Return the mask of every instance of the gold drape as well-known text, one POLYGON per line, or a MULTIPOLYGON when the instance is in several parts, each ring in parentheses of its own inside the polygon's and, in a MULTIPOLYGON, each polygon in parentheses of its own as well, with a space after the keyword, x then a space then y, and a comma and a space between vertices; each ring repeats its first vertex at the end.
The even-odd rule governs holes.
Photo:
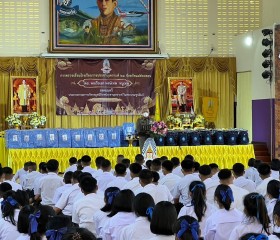
MULTIPOLYGON (((193 87, 195 110, 197 113, 201 112, 201 108, 202 96, 219 97, 219 108, 217 120, 215 123, 217 128, 229 128, 233 127, 233 117, 234 95, 236 91, 236 67, 235 58, 171 58, 166 60, 158 60, 156 64, 155 83, 155 89, 157 97, 156 106, 156 119, 164 119, 169 113, 169 102, 168 77, 193 77, 193 87)), ((47 127, 54 128, 73 128, 88 127, 111 126, 118 126, 125 122, 136 122, 137 116, 56 116, 55 112, 56 110, 55 79, 54 75, 55 67, 55 59, 49 59, 30 57, 17 57, 15 58, 0 58, 0 130, 5 130, 7 126, 5 122, 5 117, 11 113, 10 88, 10 76, 38 76, 40 93, 39 91, 39 113, 47 116, 47 127)))

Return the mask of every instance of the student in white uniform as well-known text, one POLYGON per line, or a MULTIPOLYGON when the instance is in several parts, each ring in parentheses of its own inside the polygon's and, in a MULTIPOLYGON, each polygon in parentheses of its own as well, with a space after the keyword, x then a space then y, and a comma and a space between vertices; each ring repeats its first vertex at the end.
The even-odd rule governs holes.
POLYGON ((97 182, 95 178, 88 176, 81 178, 80 183, 79 182, 82 192, 83 192, 85 196, 76 201, 73 206, 72 222, 78 224, 80 228, 81 227, 87 228, 90 231, 95 235, 96 235, 95 227, 95 223, 93 220, 93 215, 104 206, 104 201, 101 197, 96 194, 97 188, 97 182))
POLYGON ((2 170, 2 174, 3 172, 2 176, 3 182, 5 182, 9 183, 12 187, 12 189, 13 191, 22 190, 22 186, 19 184, 13 181, 12 180, 13 176, 13 172, 12 168, 8 167, 3 167, 2 170))
POLYGON ((96 169, 97 169, 95 173, 95 178, 98 179, 98 178, 103 172, 101 165, 102 167, 102 162, 106 159, 102 156, 97 156, 99 157, 96 157, 95 161, 96 169))
POLYGON ((273 230, 272 235, 269 236, 269 239, 273 240, 280 239, 280 201, 276 201, 278 202, 276 203, 273 211, 273 222, 272 222, 274 226, 273 225, 273 230))
POLYGON ((130 167, 130 160, 126 158, 123 158, 121 163, 125 165, 126 167, 126 172, 125 179, 128 181, 132 180, 131 179, 129 165, 130 167))
POLYGON ((202 237, 205 229, 205 225, 207 220, 217 209, 215 206, 206 202, 206 189, 204 183, 200 181, 194 181, 190 184, 189 189, 189 193, 191 197, 191 204, 182 207, 178 215, 178 217, 184 216, 186 215, 191 216, 197 219, 199 223, 201 231, 202 231, 202 237))
POLYGON ((36 179, 40 177, 41 175, 41 173, 37 171, 37 164, 35 162, 31 162, 29 166, 28 167, 28 172, 27 174, 23 176, 22 181, 22 185, 23 189, 31 193, 29 194, 34 196, 34 190, 36 179))
POLYGON ((152 160, 150 170, 156 172, 158 172, 161 179, 163 176, 161 162, 159 158, 155 158, 157 159, 152 160))
POLYGON ((182 178, 177 175, 172 173, 174 165, 171 161, 167 160, 163 162, 162 163, 162 172, 164 176, 159 180, 159 184, 165 185, 169 190, 171 192, 172 192, 174 188, 181 179, 182 178))
POLYGON ((77 158, 75 157, 71 157, 69 160, 69 167, 65 170, 64 174, 69 171, 73 172, 77 171, 77 158))
POLYGON ((214 163, 210 163, 209 165, 211 169, 211 171, 212 177, 210 177, 214 180, 219 180, 218 174, 220 169, 219 168, 218 164, 214 163))
POLYGON ((200 164, 199 162, 194 161, 194 173, 192 174, 199 176, 199 172, 200 164))
POLYGON ((17 225, 17 230, 20 234, 20 236, 15 240, 30 240, 29 231, 29 215, 34 213, 35 209, 34 207, 30 205, 27 205, 22 208, 21 209, 19 213, 17 225))
POLYGON ((234 200, 232 191, 230 187, 226 185, 221 184, 216 188, 215 195, 215 199, 219 207, 220 208, 207 219, 205 228, 204 233, 204 240, 225 240, 229 239, 232 229, 239 224, 240 224, 243 218, 243 213, 235 208, 231 208, 231 205, 234 200))
POLYGON ((104 192, 106 190, 107 186, 107 184, 115 179, 115 176, 112 174, 111 169, 111 162, 107 159, 106 159, 102 161, 101 168, 103 172, 97 177, 98 186, 99 190, 104 192))
POLYGON ((262 181, 262 180, 258 171, 258 169, 259 165, 263 163, 262 160, 260 160, 256 159, 254 162, 254 168, 257 169, 258 175, 255 182, 256 184, 257 187, 262 181))
POLYGON ((139 173, 141 172, 142 168, 140 164, 136 163, 131 163, 129 167, 130 171, 131 180, 126 183, 122 188, 122 190, 125 189, 129 189, 133 191, 135 195, 139 192, 141 191, 142 187, 139 181, 139 173))
POLYGON ((181 167, 179 158, 175 157, 172 157, 170 161, 172 162, 174 166, 172 167, 174 167, 172 173, 176 175, 177 175, 182 178, 183 176, 184 178, 184 175, 182 171, 182 168, 181 167))
POLYGON ((82 172, 87 172, 92 174, 92 176, 96 178, 96 174, 97 170, 92 168, 91 165, 91 157, 87 155, 84 155, 83 157, 82 155, 81 162, 83 168, 82 172))
POLYGON ((141 154, 137 154, 135 157, 135 162, 140 164, 143 170, 144 169, 147 167, 144 166, 145 162, 144 156, 141 154))
POLYGON ((128 226, 130 224, 134 223, 136 219, 136 216, 132 209, 132 205, 134 198, 134 194, 131 190, 127 189, 125 190, 121 190, 116 196, 113 204, 111 213, 107 216, 111 218, 109 218, 103 229, 102 239, 105 240, 122 240, 120 237, 120 233, 124 227, 128 226))
POLYGON ((271 234, 270 233, 270 222, 265 203, 263 196, 257 193, 250 193, 244 197, 244 207, 245 219, 238 225, 232 230, 229 240, 235 240, 240 239, 240 237, 248 233, 254 232, 255 233, 261 233, 267 235, 271 234))
POLYGON ((234 185, 245 189, 250 193, 251 192, 255 192, 256 190, 256 185, 252 180, 244 178, 245 169, 244 165, 241 163, 235 163, 233 166, 232 171, 233 169, 233 174, 235 178, 233 182, 234 185))
POLYGON ((271 177, 277 180, 279 180, 279 173, 280 167, 280 163, 279 159, 272 159, 270 164, 271 168, 271 177))
POLYGON ((270 176, 271 174, 271 170, 270 166, 266 163, 261 163, 258 167, 258 169, 259 175, 262 180, 262 182, 257 186, 256 191, 257 192, 265 197, 266 195, 267 189, 267 185, 269 181, 273 180, 274 179, 270 176))
POLYGON ((19 183, 22 184, 22 177, 27 174, 28 170, 28 168, 31 162, 26 162, 25 164, 24 162, 24 167, 18 170, 14 176, 13 175, 12 181, 17 182, 18 179, 19 181, 19 183))
POLYGON ((201 230, 200 232, 199 224, 195 218, 187 215, 183 216, 181 216, 176 222, 173 227, 173 232, 174 232, 176 236, 176 240, 186 240, 184 239, 191 240, 198 240, 202 239, 203 240, 203 238, 199 238, 201 230))
POLYGON ((151 232, 155 234, 156 236, 145 240, 174 240, 175 237, 173 231, 173 226, 177 219, 177 213, 175 208, 173 204, 167 201, 162 201, 158 203, 157 203, 154 209, 151 221, 150 228, 151 232))
POLYGON ((123 240, 132 240, 130 239, 137 240, 148 239, 154 237, 155 235, 151 232, 150 227, 150 222, 152 217, 153 211, 155 204, 153 199, 150 194, 144 193, 140 193, 134 198, 133 203, 133 209, 137 217, 134 223, 131 224, 122 229, 121 233, 120 234, 120 239, 123 240))
POLYGON ((1 204, 2 215, 3 217, 0 221, 0 239, 3 240, 7 240, 16 239, 20 234, 17 230, 17 224, 19 212, 21 207, 28 205, 29 201, 28 195, 26 192, 19 190, 15 193, 12 189, 11 191, 6 192, 3 197, 3 200, 1 204))
POLYGON ((64 174, 63 179, 64 185, 61 185, 63 186, 57 188, 55 191, 54 196, 52 201, 54 205, 58 202, 62 194, 66 191, 72 186, 72 182, 71 182, 73 174, 73 172, 71 171, 69 171, 64 174))
MULTIPOLYGON (((12 186, 8 183, 4 182, 5 183, 1 183, 0 186, 0 205, 3 200, 3 197, 5 193, 12 190, 12 186)), ((0 210, 0 220, 3 216, 2 215, 1 207, 0 210)))
POLYGON ((128 182, 125 178, 126 172, 126 166, 124 164, 120 163, 119 163, 115 165, 115 169, 114 173, 115 177, 112 181, 107 184, 106 188, 111 187, 118 187, 120 189, 128 182))
POLYGON ((105 205, 93 215, 93 221, 95 222, 96 234, 97 238, 102 238, 103 230, 103 228, 105 224, 109 218, 107 215, 112 211, 112 206, 114 202, 114 200, 116 196, 120 191, 120 189, 116 187, 109 187, 111 188, 107 188, 104 193, 104 197, 105 205))
POLYGON ((259 174, 257 170, 254 166, 255 160, 254 158, 250 158, 248 161, 248 167, 245 171, 244 177, 247 179, 249 179, 256 183, 256 186, 259 179, 259 174))
POLYGON ((267 185, 267 192, 266 196, 268 200, 267 202, 266 200, 266 205, 268 213, 269 219, 270 217, 270 222, 273 223, 273 213, 274 207, 276 203, 279 199, 280 193, 280 182, 277 180, 271 180, 267 185))

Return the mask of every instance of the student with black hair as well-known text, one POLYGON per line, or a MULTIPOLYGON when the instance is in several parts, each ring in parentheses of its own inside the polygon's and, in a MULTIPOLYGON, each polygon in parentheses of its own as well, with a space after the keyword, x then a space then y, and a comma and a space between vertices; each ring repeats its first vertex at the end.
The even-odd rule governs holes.
POLYGON ((3 200, 1 203, 2 219, 0 219, 0 238, 1 240, 5 240, 16 239, 20 234, 17 230, 18 215, 19 215, 20 208, 24 207, 24 206, 28 205, 29 201, 28 194, 22 190, 18 190, 15 192, 12 190, 5 192, 3 196, 3 200))
POLYGON ((245 169, 244 165, 241 163, 235 163, 232 168, 233 174, 235 178, 233 182, 234 185, 239 187, 242 188, 246 189, 249 193, 251 192, 255 192, 256 190, 256 185, 252 180, 244 178, 245 169))
POLYGON ((30 240, 29 229, 29 216, 34 213, 35 209, 34 207, 30 205, 23 206, 20 210, 18 218, 17 226, 17 230, 20 234, 17 240, 30 240))
MULTIPOLYGON (((12 168, 8 167, 3 167, 2 170, 2 178, 3 182, 5 182, 9 183, 12 187, 12 189, 13 191, 22 190, 22 186, 19 184, 13 181, 12 182, 13 176, 13 172, 12 168)), ((21 179, 23 177, 22 175, 21 179)))
POLYGON ((138 163, 133 163, 129 165, 131 180, 126 183, 122 188, 122 190, 125 189, 129 189, 133 191, 135 195, 139 192, 141 191, 142 187, 140 184, 139 179, 139 173, 141 172, 142 168, 140 164, 138 163))
POLYGON ((98 156, 97 158, 96 156, 95 163, 97 169, 95 173, 95 178, 98 179, 98 178, 102 173, 103 172, 101 166, 102 166, 102 162, 106 159, 102 156, 98 156))
POLYGON ((218 164, 214 163, 210 163, 209 165, 211 169, 211 171, 212 177, 210 177, 214 180, 219 180, 218 174, 220 169, 219 168, 218 164))
POLYGON ((157 159, 152 160, 150 169, 152 170, 150 171, 158 172, 160 176, 161 179, 163 176, 161 164, 160 158, 155 158, 157 159))
POLYGON ((257 192, 265 197, 267 190, 267 185, 269 181, 273 180, 274 179, 270 176, 271 174, 271 170, 270 166, 266 163, 261 163, 258 167, 258 169, 259 175, 262 180, 260 184, 256 187, 256 192, 257 192))
POLYGON ((72 223, 71 224, 71 219, 66 216, 61 215, 59 216, 54 216, 50 217, 48 222, 47 225, 46 234, 45 234, 47 239, 50 240, 61 240, 64 235, 65 234, 66 234, 68 228, 71 227, 72 223))
POLYGON ((69 167, 65 170, 64 174, 69 171, 73 172, 77 170, 77 158, 75 157, 70 157, 69 160, 69 167))
POLYGON ((147 168, 144 166, 145 161, 144 156, 141 154, 137 154, 135 157, 135 162, 140 164, 143 170, 143 168, 147 168))
POLYGON ((280 182, 277 180, 272 180, 268 182, 267 186, 267 190, 266 197, 268 200, 267 202, 266 200, 266 205, 268 213, 270 220, 271 224, 273 221, 273 210, 275 205, 278 200, 280 200, 280 182))
POLYGON ((163 177, 159 179, 159 184, 165 185, 169 190, 171 192, 172 192, 174 188, 181 179, 182 178, 177 175, 172 173, 174 165, 171 161, 167 160, 163 162, 162 163, 162 169, 163 177))
POLYGON ((61 186, 64 185, 63 179, 57 174, 58 172, 59 163, 56 159, 52 159, 47 162, 47 171, 48 171, 47 175, 41 178, 39 184, 38 193, 37 191, 36 193, 34 188, 35 200, 43 199, 42 200, 41 204, 46 205, 54 206, 53 202, 52 202, 54 195, 56 189, 61 186))
POLYGON ((61 240, 96 240, 96 238, 93 233, 92 233, 88 230, 85 228, 68 228, 66 233, 63 236, 61 240))
POLYGON ((277 180, 279 180, 279 176, 280 164, 280 160, 275 158, 274 157, 271 161, 270 165, 271 167, 271 177, 277 180))
POLYGON ((115 179, 116 177, 112 174, 111 169, 111 162, 107 159, 106 159, 102 161, 101 168, 103 172, 99 175, 97 179, 98 183, 98 186, 99 190, 104 192, 106 190, 107 186, 107 184, 115 179))
POLYGON ((167 201, 162 201, 158 203, 157 203, 154 209, 151 222, 150 227, 151 232, 155 234, 156 236, 152 238, 148 239, 151 240, 174 240, 173 226, 176 222, 177 218, 177 213, 174 205, 171 203, 167 201))
POLYGON ((246 234, 251 232, 268 235, 270 234, 270 222, 269 217, 267 213, 267 210, 263 196, 258 193, 248 193, 250 194, 246 195, 243 201, 244 205, 244 209, 245 219, 238 225, 232 230, 229 240, 235 240, 246 234))
POLYGON ((22 180, 24 176, 28 173, 28 168, 31 162, 32 161, 27 161, 29 162, 25 162, 23 168, 19 169, 15 174, 12 179, 13 182, 17 182, 19 179, 19 182, 22 186, 22 180))
POLYGON ((92 168, 91 165, 92 161, 91 163, 91 157, 89 155, 86 155, 82 156, 81 160, 82 168, 83 166, 82 172, 86 172, 91 173, 93 177, 96 177, 96 174, 97 170, 92 168))
POLYGON ((256 183, 256 186, 259 179, 260 179, 259 174, 257 170, 254 166, 255 162, 255 159, 254 158, 250 158, 248 161, 248 167, 245 171, 244 177, 247 179, 249 179, 256 183))
POLYGON ((269 236, 269 239, 274 240, 280 239, 280 201, 277 201, 274 207, 273 212, 273 222, 272 220, 273 226, 273 231, 272 235, 269 236))
POLYGON ((191 216, 185 215, 186 216, 182 216, 179 218, 178 219, 173 226, 173 231, 175 234, 175 239, 178 240, 197 240, 204 239, 199 237, 201 233, 198 222, 195 218, 191 216))
POLYGON ((173 163, 173 169, 172 173, 179 176, 180 177, 184 177, 183 172, 182 174, 182 169, 180 163, 180 161, 178 157, 172 157, 170 161, 173 163))
POLYGON ((87 228, 90 231, 94 234, 96 234, 95 229, 95 223, 93 220, 93 215, 104 205, 104 201, 100 196, 96 194, 98 188, 97 186, 97 182, 95 178, 88 176, 82 178, 81 179, 79 183, 81 189, 85 196, 81 198, 74 202, 73 206, 72 215, 72 222, 78 224, 80 228, 81 227, 87 228))
POLYGON ((215 196, 215 200, 219 208, 219 209, 208 218, 206 222, 204 233, 204 240, 225 240, 229 239, 232 229, 241 223, 243 216, 242 212, 231 206, 234 201, 233 193, 230 187, 227 185, 220 184, 217 187, 214 194, 215 196))
POLYGON ((93 219, 95 223, 96 232, 96 236, 99 238, 102 238, 103 230, 103 228, 105 224, 109 218, 108 215, 112 210, 112 206, 115 198, 120 191, 120 189, 116 187, 110 187, 106 189, 104 193, 104 199, 105 205, 93 215, 93 219))
POLYGON ((133 203, 133 210, 137 217, 134 223, 131 224, 122 229, 119 239, 124 240, 132 240, 130 239, 137 240, 148 239, 156 236, 151 232, 150 227, 150 222, 152 218, 153 212, 155 205, 154 201, 151 195, 150 195, 146 193, 140 193, 134 198, 133 203))
POLYGON ((132 180, 131 179, 129 165, 130 167, 130 159, 126 158, 124 158, 121 163, 125 165, 126 167, 126 172, 125 179, 128 181, 132 180))
POLYGON ((122 190, 117 194, 115 198, 112 206, 112 210, 110 214, 108 214, 109 219, 107 221, 104 225, 103 229, 102 238, 104 240, 114 240, 119 239, 120 233, 123 228, 135 222, 136 216, 133 211, 132 206, 135 195, 134 194, 131 190, 125 189, 127 190, 122 190))
POLYGON ((145 166, 144 169, 146 169, 151 170, 151 166, 152 160, 148 160, 145 162, 145 166))
POLYGON ((64 174, 63 179, 64 185, 61 185, 63 186, 57 188, 55 191, 54 196, 52 200, 53 204, 55 205, 57 203, 61 196, 63 192, 67 191, 72 185, 72 180, 73 172, 71 171, 69 171, 64 174))
POLYGON ((32 199, 33 201, 34 195, 34 190, 36 181, 38 181, 42 175, 40 172, 36 171, 37 170, 37 166, 36 162, 31 162, 28 167, 28 173, 22 177, 22 185, 23 189, 27 191, 29 194, 30 199, 32 199))
POLYGON ((189 160, 193 162, 195 161, 194 157, 190 154, 187 154, 184 159, 185 160, 189 160))
POLYGON ((178 217, 180 217, 186 215, 192 216, 198 220, 202 234, 204 233, 205 228, 205 224, 207 220, 217 209, 214 205, 211 204, 206 201, 206 189, 204 183, 200 181, 193 181, 189 186, 189 194, 191 197, 191 203, 182 207, 178 215, 178 217))
POLYGON ((199 174, 199 171, 200 163, 196 161, 194 161, 194 175, 195 173, 198 177, 199 174))
POLYGON ((106 187, 106 188, 111 187, 118 187, 120 189, 128 182, 125 178, 126 174, 126 166, 124 164, 120 163, 119 163, 115 165, 115 172, 114 170, 115 179, 108 183, 106 187))

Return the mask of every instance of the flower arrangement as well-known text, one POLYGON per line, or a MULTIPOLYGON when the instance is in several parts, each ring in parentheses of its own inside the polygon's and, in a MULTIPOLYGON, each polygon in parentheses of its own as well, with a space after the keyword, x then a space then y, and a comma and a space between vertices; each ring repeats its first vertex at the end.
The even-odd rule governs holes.
POLYGON ((44 116, 43 115, 39 116, 37 112, 33 112, 33 113, 29 115, 29 124, 34 127, 38 127, 40 125, 45 125, 47 118, 44 116))
POLYGON ((5 120, 6 121, 7 121, 9 126, 21 126, 22 124, 22 120, 21 122, 20 115, 15 113, 13 114, 8 116, 5 120))
POLYGON ((160 121, 156 122, 155 121, 151 127, 151 132, 155 135, 160 135, 165 136, 167 133, 168 129, 166 124, 164 123, 166 122, 160 121))
POLYGON ((175 118, 173 115, 168 115, 166 119, 167 122, 173 123, 173 122, 175 118))
POLYGON ((173 123, 178 125, 182 123, 182 119, 178 117, 174 118, 174 119, 173 123))
POLYGON ((200 115, 196 115, 195 120, 194 118, 193 124, 198 125, 204 125, 205 120, 203 116, 199 114, 200 115))

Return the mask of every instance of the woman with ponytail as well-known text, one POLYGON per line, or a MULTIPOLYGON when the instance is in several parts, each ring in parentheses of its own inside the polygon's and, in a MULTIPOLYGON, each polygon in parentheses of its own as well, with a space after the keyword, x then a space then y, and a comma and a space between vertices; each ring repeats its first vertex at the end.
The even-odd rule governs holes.
POLYGON ((215 206, 211 204, 206 201, 206 189, 204 183, 200 181, 193 181, 189 186, 189 194, 191 198, 191 204, 186 206, 182 207, 178 215, 178 218, 186 215, 191 216, 198 220, 202 234, 204 233, 204 232, 206 221, 213 213, 217 210, 215 206))
POLYGON ((265 203, 264 197, 258 193, 251 193, 246 195, 243 201, 244 205, 244 209, 245 219, 241 220, 243 221, 233 229, 231 234, 229 240, 234 240, 239 239, 244 235, 248 233, 255 232, 253 233, 268 235, 270 234, 270 222, 265 203))
POLYGON ((220 208, 216 212, 207 219, 206 224, 204 235, 204 240, 225 240, 229 239, 232 229, 241 223, 243 215, 242 212, 235 208, 232 208, 232 204, 234 201, 233 194, 231 188, 227 185, 221 184, 217 186, 214 194, 214 198, 220 208))

